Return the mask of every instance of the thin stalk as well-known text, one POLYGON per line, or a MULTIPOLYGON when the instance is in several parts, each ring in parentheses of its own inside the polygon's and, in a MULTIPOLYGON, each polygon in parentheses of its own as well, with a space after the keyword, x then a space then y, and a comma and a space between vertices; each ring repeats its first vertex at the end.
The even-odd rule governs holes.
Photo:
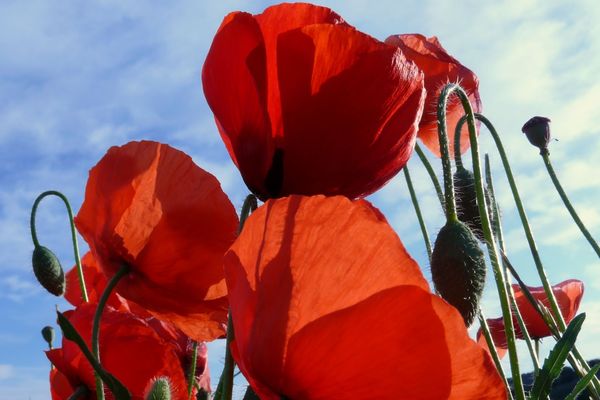
POLYGON ((431 179, 435 189, 442 208, 444 208, 444 196, 442 192, 440 184, 437 177, 434 169, 421 148, 418 143, 415 146, 415 150, 417 154, 427 171, 431 179))
POLYGON ((71 236, 73 247, 75 261, 77 268, 80 286, 84 303, 89 301, 84 278, 78 245, 76 228, 75 227, 72 209, 68 200, 65 195, 57 191, 51 190, 41 193, 35 200, 32 209, 30 219, 30 227, 32 240, 36 248, 40 246, 37 236, 35 225, 35 220, 39 204, 44 197, 52 195, 61 199, 65 205, 67 209, 71 232, 71 236))
POLYGON ((479 322, 491 356, 498 371, 503 381, 510 399, 513 399, 512 393, 505 374, 492 337, 487 322, 483 313, 480 308, 479 313, 479 322))
POLYGON ((534 339, 535 347, 535 352, 538 359, 539 361, 540 349, 540 340, 538 339, 534 339))
POLYGON ((411 198, 418 220, 427 252, 429 260, 431 261, 432 249, 424 219, 423 218, 415 191, 413 186, 408 167, 407 164, 403 169, 404 174, 410 194, 411 198))
POLYGON ((500 265, 497 247, 495 243, 487 209, 480 163, 478 141, 473 111, 467 95, 458 84, 447 84, 442 90, 438 106, 438 122, 445 127, 446 123, 445 111, 448 98, 454 92, 460 99, 466 114, 470 141, 477 200, 484 236, 493 270, 500 301, 504 322, 515 393, 516 400, 526 400, 519 366, 514 328, 504 272, 500 265))
POLYGON ((196 373, 196 368, 198 353, 198 342, 194 340, 193 344, 192 357, 189 373, 188 380, 188 389, 187 387, 188 400, 191 400, 192 396, 192 392, 194 385, 196 373))
MULTIPOLYGON (((130 269, 129 265, 123 265, 109 281, 100 298, 95 312, 93 320, 91 344, 93 354, 100 364, 100 358, 99 339, 100 323, 103 311, 103 310, 110 295, 120 280, 122 278, 127 275, 130 269)), ((104 400, 104 387, 102 381, 99 376, 95 373, 97 398, 99 400, 104 400)))
POLYGON ((600 258, 600 247, 586 227, 576 212, 558 179, 550 160, 548 150, 540 152, 540 153, 550 177, 564 204, 572 217, 574 221, 579 228, 598 256, 600 258))
MULTIPOLYGON (((232 356, 231 349, 231 343, 234 339, 235 336, 232 316, 230 311, 228 317, 226 345, 225 361, 223 371, 221 375, 215 395, 215 400, 231 400, 234 376, 235 363, 232 356)), ((238 230, 238 235, 241 233, 246 220, 249 216, 257 207, 257 199, 253 194, 249 194, 244 201, 241 212, 238 230)))
MULTIPOLYGON (((530 336, 520 311, 517 305, 513 289, 510 281, 510 275, 503 259, 502 262, 505 272, 507 284, 507 289, 511 306, 512 309, 530 354, 535 372, 539 371, 539 353, 535 350, 530 336)), ((491 202, 493 221, 493 229, 502 254, 506 254, 505 244, 503 234, 500 212, 496 199, 488 154, 485 154, 485 168, 486 182, 491 202)))

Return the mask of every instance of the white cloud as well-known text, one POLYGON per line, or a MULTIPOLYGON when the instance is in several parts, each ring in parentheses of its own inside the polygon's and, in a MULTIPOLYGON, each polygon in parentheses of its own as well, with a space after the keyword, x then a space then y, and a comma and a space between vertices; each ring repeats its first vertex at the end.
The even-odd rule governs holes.
POLYGON ((0 364, 0 380, 5 380, 11 378, 13 375, 14 369, 12 365, 4 364, 0 364))

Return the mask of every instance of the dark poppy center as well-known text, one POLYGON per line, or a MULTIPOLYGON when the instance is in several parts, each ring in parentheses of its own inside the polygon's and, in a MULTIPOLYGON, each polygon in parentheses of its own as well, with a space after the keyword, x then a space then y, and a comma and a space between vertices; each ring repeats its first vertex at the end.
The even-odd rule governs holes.
POLYGON ((282 148, 278 148, 274 151, 271 165, 266 177, 264 184, 267 194, 269 198, 276 198, 281 197, 281 193, 283 184, 283 166, 284 152, 282 148))

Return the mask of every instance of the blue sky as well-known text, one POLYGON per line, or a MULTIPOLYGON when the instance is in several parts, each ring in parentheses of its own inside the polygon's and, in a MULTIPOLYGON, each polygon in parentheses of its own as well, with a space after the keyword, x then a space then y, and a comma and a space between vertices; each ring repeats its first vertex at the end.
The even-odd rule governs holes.
MULTIPOLYGON (((150 139, 166 142, 192 155, 199 165, 216 175, 238 208, 247 191, 221 143, 201 89, 200 71, 211 40, 223 17, 230 11, 243 10, 256 13, 274 2, 254 1, 214 1, 134 2, 111 0, 83 2, 67 2, 3 0, 0 11, 0 274, 0 399, 48 399, 47 366, 39 331, 44 325, 53 324, 55 303, 65 310, 67 305, 39 288, 31 271, 30 258, 32 248, 28 228, 30 207, 37 194, 50 188, 65 192, 76 211, 81 203, 88 171, 111 145, 119 145, 131 140, 150 139)), ((448 51, 479 75, 484 112, 497 126, 508 152, 551 281, 575 278, 585 280, 586 290, 581 309, 589 313, 580 338, 580 348, 588 358, 600 357, 596 336, 600 335, 600 263, 571 220, 553 188, 536 151, 519 132, 523 123, 534 114, 551 117, 554 136, 560 140, 551 144, 551 156, 560 178, 593 235, 600 239, 600 173, 600 130, 596 121, 600 99, 600 4, 595 0, 562 3, 539 0, 461 1, 332 0, 320 2, 336 11, 357 28, 383 40, 390 34, 415 32, 437 36, 448 51)), ((401 174, 370 199, 382 209, 428 277, 429 273, 425 251, 401 174)), ((490 152, 511 258, 531 286, 539 284, 499 160, 488 134, 482 133, 482 152, 490 152)), ((66 269, 73 264, 65 210, 57 200, 44 202, 38 215, 39 239, 58 254, 66 269)), ((443 225, 441 212, 427 176, 417 160, 409 163, 431 236, 443 225)), ((488 283, 483 308, 489 317, 499 315, 494 286, 488 283)), ((221 372, 222 344, 214 344, 210 355, 213 373, 221 372)), ((523 361, 528 358, 522 345, 523 361)))

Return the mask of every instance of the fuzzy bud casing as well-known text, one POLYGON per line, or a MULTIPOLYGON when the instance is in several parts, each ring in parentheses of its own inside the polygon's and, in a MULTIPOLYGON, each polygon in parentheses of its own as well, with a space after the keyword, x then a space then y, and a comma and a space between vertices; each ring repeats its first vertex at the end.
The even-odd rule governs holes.
POLYGON ((152 380, 146 390, 145 400, 171 400, 171 386, 168 378, 164 377, 159 377, 152 380))
POLYGON ((36 277, 42 286, 49 292, 56 296, 60 296, 64 294, 66 284, 64 272, 58 259, 54 253, 49 249, 43 246, 36 246, 33 252, 32 261, 33 270, 36 277))

